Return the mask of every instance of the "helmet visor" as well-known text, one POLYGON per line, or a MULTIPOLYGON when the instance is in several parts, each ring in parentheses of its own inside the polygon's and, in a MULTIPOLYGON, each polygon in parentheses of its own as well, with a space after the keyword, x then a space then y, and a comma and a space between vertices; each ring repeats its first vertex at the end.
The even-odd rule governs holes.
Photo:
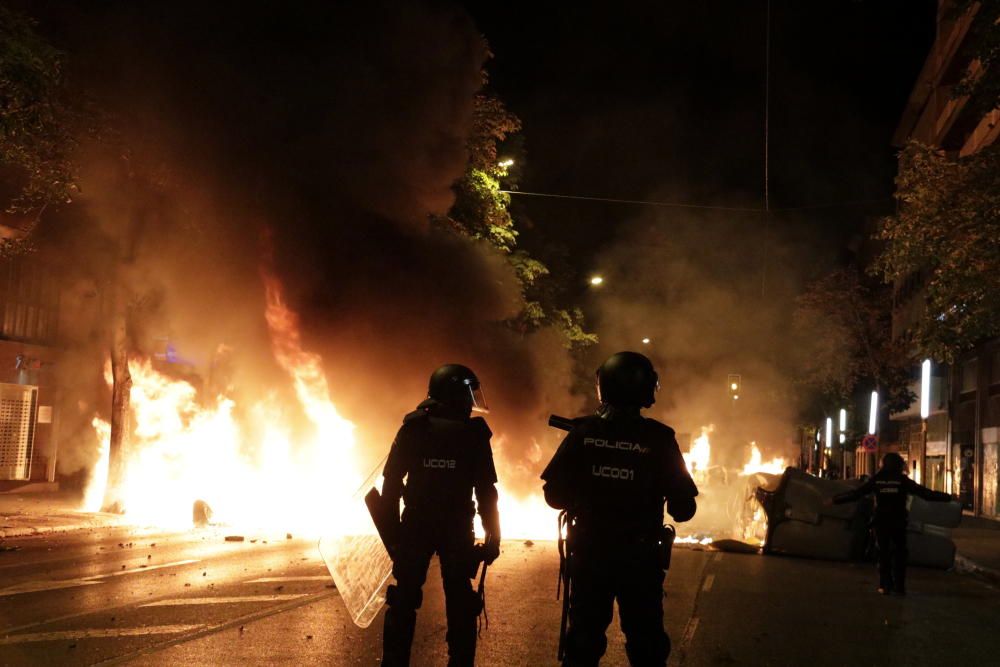
POLYGON ((471 395, 472 405, 472 411, 484 414, 488 414, 489 410, 481 384, 477 382, 473 384, 466 380, 466 382, 471 395))

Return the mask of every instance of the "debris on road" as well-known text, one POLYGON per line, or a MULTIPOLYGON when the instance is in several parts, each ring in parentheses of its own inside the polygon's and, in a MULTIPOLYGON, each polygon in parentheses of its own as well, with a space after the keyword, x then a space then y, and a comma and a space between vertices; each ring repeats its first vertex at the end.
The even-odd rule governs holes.
POLYGON ((245 538, 241 535, 229 535, 224 538, 226 542, 244 542, 245 538))
POLYGON ((199 499, 194 502, 192 510, 192 518, 193 522, 196 527, 204 527, 209 525, 213 512, 207 502, 199 499))

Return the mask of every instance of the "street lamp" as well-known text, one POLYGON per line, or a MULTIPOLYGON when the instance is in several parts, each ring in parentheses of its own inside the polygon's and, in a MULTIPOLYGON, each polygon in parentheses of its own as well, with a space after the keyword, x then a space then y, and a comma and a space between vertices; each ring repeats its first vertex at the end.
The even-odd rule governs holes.
POLYGON ((916 481, 919 483, 923 482, 922 478, 926 463, 926 453, 928 437, 928 425, 927 420, 929 416, 930 399, 931 359, 924 359, 921 366, 920 414, 922 422, 922 438, 923 444, 919 459, 919 469, 916 481))
POLYGON ((871 395, 870 410, 868 432, 871 436, 876 434, 879 396, 877 391, 873 391, 871 395))
POLYGON ((921 382, 920 405, 920 415, 923 420, 927 419, 929 415, 930 395, 931 363, 931 359, 924 359, 921 366, 921 382))
POLYGON ((646 345, 650 344, 651 340, 650 338, 646 337, 641 340, 642 344, 646 345))
POLYGON ((601 275, 595 275, 590 278, 589 282, 593 286, 598 286, 603 285, 604 279, 601 275))
POLYGON ((505 169, 510 167, 514 165, 514 160, 510 158, 499 161, 498 166, 505 169))
POLYGON ((827 416, 825 426, 825 447, 827 451, 828 458, 832 452, 832 436, 833 422, 832 418, 828 417, 827 416))
POLYGON ((846 440, 846 434, 847 414, 846 409, 841 408, 839 412, 839 440, 840 444, 844 444, 846 440))

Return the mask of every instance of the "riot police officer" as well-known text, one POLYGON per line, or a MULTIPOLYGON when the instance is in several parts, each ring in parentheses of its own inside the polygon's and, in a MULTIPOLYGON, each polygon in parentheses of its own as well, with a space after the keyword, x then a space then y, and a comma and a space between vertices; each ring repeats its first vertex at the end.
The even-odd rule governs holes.
POLYGON ((383 474, 383 501, 398 512, 400 497, 404 504, 397 544, 387 545, 393 560, 393 572, 396 582, 387 592, 388 609, 384 621, 382 666, 408 666, 417 613, 422 601, 422 589, 432 554, 439 556, 446 603, 449 666, 461 667, 474 665, 478 618, 483 602, 470 583, 479 565, 474 544, 473 521, 477 507, 487 537, 483 557, 488 565, 499 555, 500 534, 497 504, 496 475, 490 442, 491 431, 482 417, 471 418, 471 411, 488 411, 478 378, 468 367, 450 363, 437 369, 430 378, 427 398, 406 416, 392 445, 383 474))
POLYGON ((670 650, 670 640, 663 627, 663 585, 669 546, 664 537, 664 502, 675 521, 687 521, 695 515, 697 489, 686 469, 672 428, 640 415, 640 409, 652 406, 660 383, 652 364, 643 354, 622 351, 610 357, 597 371, 598 414, 577 419, 542 475, 546 502, 554 508, 566 510, 568 517, 569 614, 563 665, 597 665, 606 650, 606 629, 612 619, 614 601, 618 601, 622 629, 626 638, 626 653, 632 666, 665 666, 670 650))
POLYGON ((887 453, 883 458, 880 470, 857 489, 834 496, 830 504, 839 504, 856 501, 869 494, 875 494, 875 510, 873 521, 879 560, 879 593, 906 595, 905 578, 908 555, 906 534, 908 519, 907 498, 910 493, 925 500, 940 502, 952 500, 951 495, 929 489, 911 480, 905 473, 905 460, 897 453, 887 453))

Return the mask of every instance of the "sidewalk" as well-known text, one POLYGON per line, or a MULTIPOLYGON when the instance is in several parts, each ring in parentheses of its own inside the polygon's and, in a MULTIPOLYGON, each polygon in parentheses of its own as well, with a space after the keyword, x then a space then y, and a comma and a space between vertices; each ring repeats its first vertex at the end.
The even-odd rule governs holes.
POLYGON ((0 539, 36 535, 88 528, 98 528, 122 525, 122 517, 113 514, 80 511, 80 494, 69 492, 28 492, 24 493, 0 493, 0 539))
POLYGON ((960 526, 952 531, 952 538, 957 548, 956 569, 983 577, 996 585, 1000 585, 1000 521, 963 515, 960 526))

